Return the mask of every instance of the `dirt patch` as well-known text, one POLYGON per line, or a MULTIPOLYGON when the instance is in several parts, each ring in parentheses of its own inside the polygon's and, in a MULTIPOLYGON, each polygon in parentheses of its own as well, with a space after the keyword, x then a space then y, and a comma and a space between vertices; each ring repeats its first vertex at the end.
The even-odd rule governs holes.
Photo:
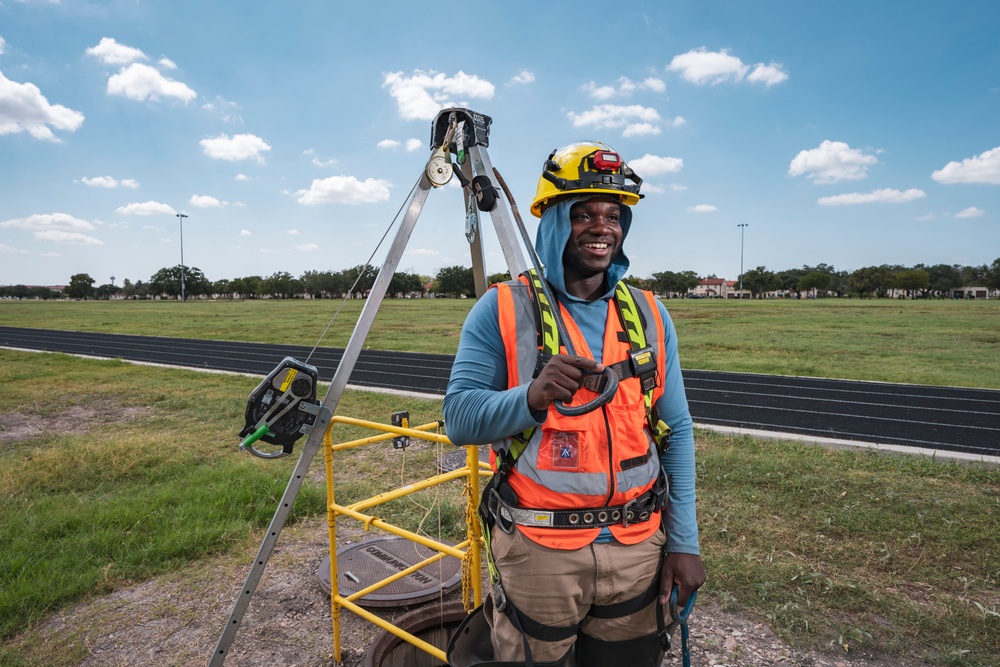
POLYGON ((0 414, 0 444, 13 443, 31 439, 44 434, 59 435, 67 435, 80 434, 101 426, 111 424, 125 424, 136 419, 154 414, 152 408, 144 406, 125 407, 115 404, 69 406, 52 415, 45 415, 34 413, 14 413, 0 414))
MULTIPOLYGON (((250 567, 253 552, 242 558, 213 559, 56 613, 14 643, 32 647, 27 659, 76 654, 79 667, 156 667, 207 664, 250 567)), ((329 597, 321 587, 316 571, 328 551, 325 519, 314 519, 284 530, 224 663, 231 667, 270 667, 281 665, 312 667, 335 665, 329 597)), ((799 665, 821 667, 915 667, 919 662, 901 662, 864 654, 822 653, 795 649, 780 639, 763 623, 722 609, 717 602, 704 595, 690 621, 692 662, 701 666, 758 667, 773 665, 799 665)), ((362 667, 367 650, 381 630, 346 610, 341 613, 342 666, 362 667)), ((338 541, 343 544, 368 537, 354 522, 338 522, 338 541)), ((663 664, 670 667, 682 665, 677 635, 674 647, 663 664)), ((406 609, 378 611, 387 618, 399 617, 406 609)), ((460 597, 455 591, 445 601, 460 597)))

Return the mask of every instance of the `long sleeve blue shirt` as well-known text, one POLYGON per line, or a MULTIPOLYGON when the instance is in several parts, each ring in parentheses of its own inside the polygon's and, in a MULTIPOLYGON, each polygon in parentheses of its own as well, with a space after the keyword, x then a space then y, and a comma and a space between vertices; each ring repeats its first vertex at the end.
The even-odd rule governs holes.
MULTIPOLYGON (((532 412, 527 401, 528 383, 507 389, 506 357, 498 320, 497 291, 488 291, 474 306, 464 324, 444 403, 444 416, 449 437, 455 444, 484 444, 542 424, 546 417, 546 411, 532 412)), ((666 514, 667 550, 674 553, 699 554, 696 512, 694 437, 680 366, 676 333, 668 313, 662 303, 657 302, 664 325, 665 368, 666 372, 664 393, 656 405, 659 415, 671 428, 670 448, 661 456, 661 464, 669 477, 669 504, 666 514)), ((603 298, 590 302, 561 293, 558 297, 580 329, 590 348, 597 355, 601 354, 611 291, 603 298)))

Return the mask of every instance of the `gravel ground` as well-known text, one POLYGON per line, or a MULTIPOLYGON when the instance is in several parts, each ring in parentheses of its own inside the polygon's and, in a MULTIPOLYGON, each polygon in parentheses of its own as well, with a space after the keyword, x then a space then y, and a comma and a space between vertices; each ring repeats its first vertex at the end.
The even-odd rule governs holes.
MULTIPOLYGON (((80 667, 157 667, 207 664, 248 571, 252 554, 243 562, 227 559, 196 565, 54 614, 30 635, 15 641, 42 645, 33 650, 68 651, 84 649, 80 667)), ((328 549, 325 518, 289 527, 283 532, 225 662, 229 667, 335 666, 329 597, 320 585, 316 572, 328 549)), ((765 624, 721 609, 708 595, 702 595, 690 621, 692 666, 759 667, 773 665, 792 665, 842 667, 909 667, 918 665, 861 654, 824 654, 794 649, 776 636, 765 624)), ((344 610, 341 634, 343 667, 360 667, 365 664, 366 651, 381 630, 344 610)), ((663 665, 682 665, 678 636, 663 665)), ((345 527, 337 530, 340 542, 365 538, 359 531, 351 535, 345 527)), ((455 592, 447 599, 458 599, 455 592)))

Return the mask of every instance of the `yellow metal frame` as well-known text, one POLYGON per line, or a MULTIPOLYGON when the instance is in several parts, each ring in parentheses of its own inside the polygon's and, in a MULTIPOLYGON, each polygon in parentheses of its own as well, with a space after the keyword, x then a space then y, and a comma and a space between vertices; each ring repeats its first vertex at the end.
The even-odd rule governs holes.
MULTIPOLYGON (((480 477, 493 475, 489 465, 478 460, 478 447, 466 446, 466 466, 454 471, 436 475, 423 480, 346 506, 335 503, 333 456, 334 452, 386 441, 398 436, 408 436, 442 444, 453 445, 446 435, 432 432, 443 424, 437 421, 414 427, 396 426, 346 417, 334 416, 324 436, 330 557, 331 605, 335 661, 341 664, 340 611, 343 607, 446 663, 445 652, 355 604, 357 600, 430 564, 449 556, 459 558, 471 576, 466 577, 463 570, 463 582, 471 580, 472 606, 482 604, 481 560, 483 547, 479 522, 475 517, 480 493, 480 477), (422 545, 438 552, 423 561, 345 597, 340 595, 338 583, 336 521, 338 514, 360 521, 366 531, 372 526, 422 545), (391 524, 366 511, 372 508, 421 490, 462 478, 467 484, 467 539, 453 547, 391 524), (382 431, 382 435, 336 444, 332 443, 332 427, 337 423, 382 431)), ((463 600, 469 610, 469 600, 463 600)))

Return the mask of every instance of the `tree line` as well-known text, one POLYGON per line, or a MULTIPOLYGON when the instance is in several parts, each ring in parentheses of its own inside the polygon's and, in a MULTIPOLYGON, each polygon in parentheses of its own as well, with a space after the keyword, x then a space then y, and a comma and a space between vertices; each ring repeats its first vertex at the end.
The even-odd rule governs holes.
POLYGON ((768 293, 779 292, 798 294, 805 292, 813 296, 856 296, 860 298, 883 298, 893 293, 914 298, 925 298, 948 295, 953 289, 976 286, 1000 290, 1000 257, 990 265, 970 266, 940 264, 931 266, 920 264, 910 267, 886 264, 859 268, 851 272, 837 270, 832 266, 823 264, 775 272, 759 267, 745 272, 742 277, 743 287, 751 292, 752 297, 759 298, 768 293))
MULTIPOLYGON (((265 277, 254 275, 232 279, 210 281, 199 268, 179 265, 160 269, 146 281, 124 280, 122 285, 106 284, 94 287, 95 281, 87 273, 74 274, 62 292, 49 288, 20 285, 0 286, 0 298, 53 299, 57 298, 94 299, 124 298, 129 299, 180 298, 182 269, 184 298, 276 299, 365 297, 373 286, 379 269, 371 265, 360 265, 339 271, 307 271, 297 278, 286 272, 278 272, 265 277)), ((861 298, 883 298, 895 291, 914 298, 946 295, 953 289, 972 286, 1000 289, 1000 261, 999 257, 991 265, 969 266, 939 264, 931 266, 920 264, 914 266, 886 265, 863 267, 848 273, 826 264, 774 271, 762 266, 746 271, 736 279, 756 299, 772 292, 794 297, 807 292, 812 296, 857 296, 861 298)), ((455 298, 476 296, 472 268, 453 266, 443 268, 433 277, 402 272, 396 273, 389 283, 387 297, 394 298, 432 294, 455 298)), ((654 273, 650 278, 627 277, 625 281, 665 297, 683 296, 695 288, 703 278, 692 271, 654 273)), ((509 279, 509 273, 498 273, 487 277, 490 284, 509 279)))

